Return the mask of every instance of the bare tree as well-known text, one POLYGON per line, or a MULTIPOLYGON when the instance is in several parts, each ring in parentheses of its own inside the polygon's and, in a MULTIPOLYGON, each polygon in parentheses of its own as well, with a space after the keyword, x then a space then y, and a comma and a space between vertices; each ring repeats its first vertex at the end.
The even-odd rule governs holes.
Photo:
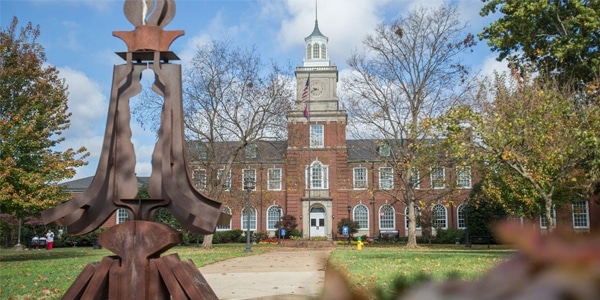
POLYGON ((441 164, 444 156, 436 140, 437 134, 432 125, 433 120, 457 101, 461 90, 466 89, 468 71, 460 62, 460 55, 475 44, 473 35, 464 33, 466 25, 462 23, 456 7, 451 5, 446 5, 433 9, 419 8, 408 13, 406 17, 398 19, 389 24, 380 24, 372 35, 368 35, 363 42, 364 47, 363 51, 352 55, 348 62, 353 70, 352 74, 343 80, 343 88, 349 101, 350 131, 353 135, 362 139, 377 139, 391 150, 389 156, 383 157, 388 165, 393 168, 394 177, 400 179, 400 183, 391 190, 386 191, 396 202, 401 201, 408 207, 408 247, 416 247, 416 221, 415 206, 417 202, 414 185, 417 179, 414 170, 421 170, 420 178, 424 178, 425 173, 433 164, 441 164))
MULTIPOLYGON (((228 174, 237 158, 251 146, 255 146, 260 141, 283 139, 286 135, 286 123, 285 113, 289 110, 294 92, 291 71, 286 71, 274 63, 264 64, 255 48, 246 49, 238 47, 230 42, 213 40, 211 42, 199 47, 184 75, 183 86, 184 110, 184 119, 191 161, 200 168, 207 170, 202 179, 194 178, 203 182, 203 192, 210 198, 222 201, 228 198, 223 192, 229 184, 230 177, 218 174, 228 174)), ((204 237, 203 248, 212 248, 212 234, 204 237)), ((151 105, 144 108, 146 114, 156 112, 156 105, 151 105)), ((151 100, 144 103, 159 103, 151 100)), ((149 119, 146 115, 141 119, 149 119)))

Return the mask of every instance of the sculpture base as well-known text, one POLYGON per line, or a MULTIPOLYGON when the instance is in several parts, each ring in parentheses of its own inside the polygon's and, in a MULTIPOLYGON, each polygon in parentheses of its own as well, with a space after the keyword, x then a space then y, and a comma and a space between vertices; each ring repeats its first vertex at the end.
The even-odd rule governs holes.
POLYGON ((87 265, 64 295, 62 299, 194 299, 219 299, 191 260, 181 261, 177 254, 172 254, 161 257, 159 255, 181 242, 181 234, 165 224, 145 221, 132 221, 119 224, 100 234, 100 244, 113 252, 117 256, 104 257, 101 262, 91 263, 87 265))

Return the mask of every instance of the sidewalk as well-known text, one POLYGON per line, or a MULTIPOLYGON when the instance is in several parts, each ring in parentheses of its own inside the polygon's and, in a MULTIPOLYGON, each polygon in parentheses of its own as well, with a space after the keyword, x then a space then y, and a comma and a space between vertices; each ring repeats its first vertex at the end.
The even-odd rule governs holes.
POLYGON ((333 249, 284 248, 280 250, 264 254, 232 259, 206 266, 199 269, 219 299, 225 300, 246 299, 314 299, 321 294, 324 283, 325 267, 329 256, 333 249))

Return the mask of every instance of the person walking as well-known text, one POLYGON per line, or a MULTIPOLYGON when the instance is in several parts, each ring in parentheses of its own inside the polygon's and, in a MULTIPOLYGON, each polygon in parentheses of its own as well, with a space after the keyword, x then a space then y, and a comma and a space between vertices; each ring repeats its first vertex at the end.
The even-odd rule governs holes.
POLYGON ((54 233, 50 230, 49 229, 46 235, 47 250, 52 250, 53 247, 54 233))

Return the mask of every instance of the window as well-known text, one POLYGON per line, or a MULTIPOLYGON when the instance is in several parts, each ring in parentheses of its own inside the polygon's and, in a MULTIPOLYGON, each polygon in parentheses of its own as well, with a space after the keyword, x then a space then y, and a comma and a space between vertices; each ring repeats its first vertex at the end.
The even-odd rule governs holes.
POLYGON ((467 206, 464 204, 462 204, 458 206, 457 211, 458 229, 465 229, 467 226, 467 221, 466 217, 467 211, 466 212, 467 206))
POLYGON ((119 208, 117 209, 116 224, 120 224, 129 220, 129 218, 127 210, 123 208, 119 208))
POLYGON ((206 160, 207 158, 207 146, 200 142, 193 142, 191 148, 193 149, 193 153, 198 156, 198 158, 202 160, 206 160))
POLYGON ((248 158, 257 158, 258 147, 257 144, 247 144, 245 148, 245 157, 248 158))
MULTIPOLYGON (((414 208, 416 216, 416 230, 421 230, 421 218, 420 220, 421 213, 421 209, 419 206, 415 205, 414 208)), ((405 228, 408 229, 409 221, 408 216, 409 212, 408 211, 408 207, 406 207, 405 210, 405 228)))
POLYGON ((588 201, 578 201, 580 202, 576 202, 572 203, 573 226, 576 229, 588 229, 589 227, 588 201))
POLYGON ((320 124, 312 124, 314 125, 310 125, 310 148, 323 148, 324 146, 324 125, 320 124))
POLYGON ((306 184, 312 189, 328 189, 328 166, 323 165, 320 161, 314 161, 311 165, 306 174, 307 182, 306 184))
POLYGON ((247 181, 248 180, 254 184, 254 192, 256 189, 257 184, 256 177, 256 170, 254 169, 243 169, 242 172, 242 189, 245 190, 245 186, 244 186, 247 181))
POLYGON ((383 142, 381 143, 380 143, 377 149, 378 154, 381 156, 385 157, 389 157, 391 153, 391 148, 388 142, 383 142))
POLYGON ((312 55, 312 49, 311 44, 307 44, 306 47, 306 57, 307 59, 311 59, 312 55))
POLYGON ((268 190, 281 190, 282 188, 282 184, 281 169, 277 168, 272 168, 268 169, 268 190))
POLYGON ((250 230, 256 230, 257 226, 256 219, 256 209, 253 207, 250 208, 249 213, 249 217, 247 211, 247 207, 244 207, 242 211, 242 230, 247 230, 247 225, 248 217, 250 218, 250 230))
MULTIPOLYGON (((543 228, 547 228, 547 219, 544 212, 542 212, 540 216, 540 227, 543 228)), ((554 227, 555 229, 556 225, 556 214, 554 206, 551 211, 551 215, 554 227)))
POLYGON ((368 187, 367 180, 367 169, 363 167, 353 168, 353 185, 354 189, 365 189, 368 187))
MULTIPOLYGON (((218 225, 216 229, 218 231, 222 231, 231 230, 232 227, 231 222, 231 218, 228 225, 218 225)), ((232 214, 232 211, 230 207, 224 206, 222 210, 222 212, 230 215, 232 214)))
POLYGON ((460 188, 464 188, 466 189, 471 188, 471 168, 468 166, 461 166, 456 168, 457 180, 457 187, 460 188))
MULTIPOLYGON (((230 169, 227 175, 222 184, 222 188, 227 191, 230 190, 231 186, 231 171, 230 169)), ((217 172, 217 179, 220 183, 221 180, 223 175, 224 169, 219 169, 217 172)))
POLYGON ((359 229, 364 230, 368 230, 369 228, 369 222, 368 209, 365 205, 361 204, 359 204, 354 208, 353 215, 353 221, 357 221, 359 225, 359 229))
POLYGON ((436 189, 441 189, 445 188, 445 169, 442 167, 435 167, 431 169, 431 188, 436 189))
POLYGON ((313 57, 314 59, 318 59, 319 57, 320 50, 319 45, 320 44, 314 44, 313 49, 313 57))
POLYGON ((393 171, 391 167, 383 167, 379 168, 379 189, 385 190, 389 190, 393 189, 394 182, 393 181, 393 171))
POLYGON ((321 57, 322 59, 326 59, 327 58, 326 51, 326 44, 322 44, 321 47, 321 57))
POLYGON ((437 229, 446 229, 447 227, 447 211, 445 206, 441 204, 436 204, 432 209, 432 226, 437 229))
POLYGON ((379 216, 380 229, 384 230, 389 229, 395 229, 395 210, 392 205, 387 204, 383 205, 380 209, 379 216))
POLYGON ((197 189, 202 191, 206 189, 206 170, 204 169, 194 169, 192 172, 192 179, 194 184, 197 189))
POLYGON ((521 227, 523 227, 523 217, 512 215, 514 216, 508 216, 506 219, 508 222, 517 224, 521 227))
POLYGON ((274 205, 275 206, 270 206, 267 211, 267 230, 277 230, 276 223, 280 221, 282 216, 283 216, 283 211, 281 207, 280 206, 274 205))
POLYGON ((417 189, 420 188, 420 178, 418 169, 417 169, 413 167, 411 170, 411 175, 410 180, 413 188, 417 189))

